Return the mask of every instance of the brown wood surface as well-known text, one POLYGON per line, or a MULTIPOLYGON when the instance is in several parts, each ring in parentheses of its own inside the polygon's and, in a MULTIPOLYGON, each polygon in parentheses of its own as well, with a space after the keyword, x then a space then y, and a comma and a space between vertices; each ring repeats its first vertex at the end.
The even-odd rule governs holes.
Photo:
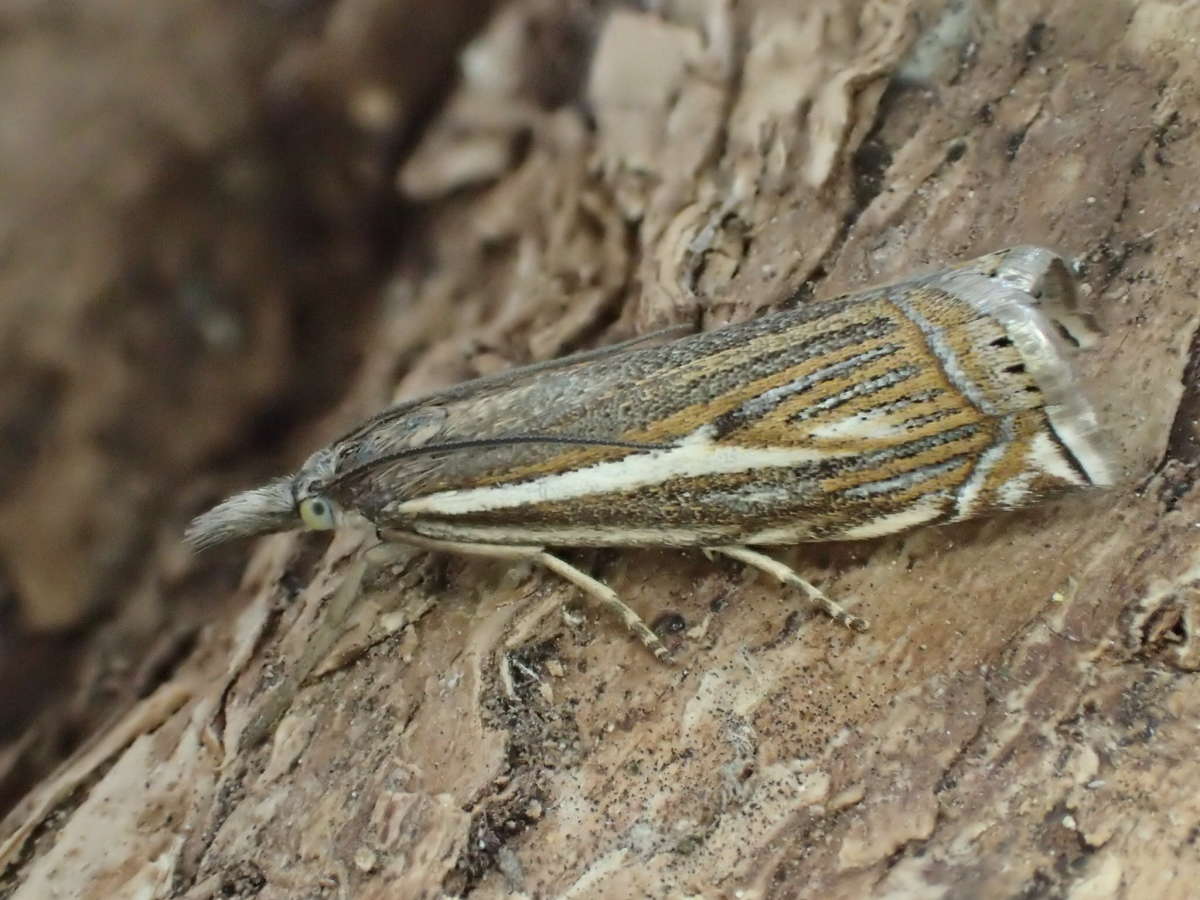
MULTIPOLYGON (((845 0, 661 3, 658 11, 534 0, 506 3, 468 45, 449 40, 440 52, 460 68, 427 117, 411 112, 401 65, 380 48, 351 68, 327 63, 364 36, 381 4, 342 0, 288 62, 345 90, 349 138, 320 144, 334 171, 375 159, 402 201, 388 266, 369 325, 349 332, 362 361, 339 386, 340 409, 295 433, 282 465, 387 400, 686 320, 712 327, 808 295, 825 296, 1014 243, 1045 243, 1075 255, 1108 337, 1084 362, 1092 393, 1120 448, 1121 487, 1021 514, 866 543, 811 546, 778 554, 874 624, 863 636, 839 630, 780 587, 729 562, 669 551, 570 552, 568 558, 609 584, 667 636, 678 663, 667 668, 567 586, 540 570, 414 552, 390 568, 342 620, 336 590, 356 567, 362 536, 279 535, 254 544, 240 582, 227 576, 238 552, 190 560, 179 551, 177 525, 234 480, 229 472, 192 491, 145 542, 155 549, 118 617, 126 621, 187 595, 196 628, 121 700, 66 765, 40 782, 6 819, 4 897, 52 897, 1194 897, 1200 880, 1200 706, 1199 301, 1200 5, 1194 2, 845 0), (390 151, 362 136, 387 131, 390 151)), ((346 301, 324 268, 326 323, 346 301)), ((325 222, 361 221, 370 212, 347 204, 325 222)), ((243 369, 259 397, 277 376, 243 369)))

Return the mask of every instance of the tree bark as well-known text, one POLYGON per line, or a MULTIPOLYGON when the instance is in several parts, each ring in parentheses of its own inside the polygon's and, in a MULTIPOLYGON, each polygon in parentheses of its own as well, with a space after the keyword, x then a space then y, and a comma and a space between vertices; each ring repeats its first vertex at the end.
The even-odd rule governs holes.
MULTIPOLYGON (((9 815, 4 894, 15 897, 536 897, 1193 896, 1200 881, 1198 763, 1200 624, 1197 235, 1200 188, 1198 3, 881 0, 660 4, 659 12, 521 0, 506 4, 460 56, 460 78, 399 160, 394 181, 406 203, 402 245, 372 328, 361 329, 363 362, 335 419, 309 429, 312 446, 382 404, 480 374, 692 320, 707 328, 1017 243, 1049 244, 1074 255, 1108 337, 1084 361, 1089 389, 1119 448, 1122 486, 1025 513, 863 543, 818 545, 777 553, 873 624, 862 636, 839 630, 782 588, 729 562, 669 551, 570 552, 569 559, 608 584, 670 638, 677 665, 661 666, 617 624, 547 572, 415 551, 374 579, 343 617, 339 588, 359 570, 364 535, 280 535, 256 542, 240 583, 177 661, 9 815)), ((151 596, 169 595, 211 562, 164 552, 151 596)), ((395 107, 386 83, 357 110, 364 122, 395 107)))

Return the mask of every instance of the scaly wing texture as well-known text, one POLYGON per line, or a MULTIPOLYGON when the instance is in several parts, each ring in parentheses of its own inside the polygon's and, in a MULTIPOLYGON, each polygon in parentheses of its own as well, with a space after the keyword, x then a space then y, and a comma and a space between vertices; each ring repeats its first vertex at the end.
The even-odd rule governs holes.
POLYGON ((477 396, 464 385, 443 403, 436 397, 372 434, 338 449, 340 467, 357 471, 339 485, 339 500, 387 527, 408 528, 433 537, 504 542, 538 537, 564 544, 691 544, 725 540, 766 543, 874 536, 922 524, 1028 505, 1053 494, 1109 480, 1094 420, 1070 369, 1067 356, 1088 332, 1086 318, 1075 309, 1070 277, 1059 256, 1037 248, 1016 248, 906 282, 768 316, 660 348, 633 350, 583 365, 546 372, 527 383, 477 396), (637 442, 660 449, 527 443, 457 450, 374 466, 368 463, 400 448, 523 435, 637 442))

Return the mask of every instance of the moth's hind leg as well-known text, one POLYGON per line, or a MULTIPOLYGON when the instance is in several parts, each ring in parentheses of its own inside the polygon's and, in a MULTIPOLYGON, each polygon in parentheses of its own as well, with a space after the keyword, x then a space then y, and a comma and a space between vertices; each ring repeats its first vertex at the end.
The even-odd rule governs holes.
POLYGON ((384 532, 381 536, 386 540, 436 550, 465 555, 481 556, 499 559, 524 560, 538 564, 554 572, 579 588, 617 616, 660 661, 669 661, 669 654, 667 648, 636 612, 623 602, 612 589, 556 556, 537 546, 479 544, 431 539, 405 533, 384 532))
POLYGON ((766 555, 742 546, 730 545, 705 548, 708 554, 716 553, 724 555, 765 572, 773 576, 783 583, 798 588, 803 591, 812 603, 821 609, 834 620, 856 631, 865 631, 869 626, 866 620, 850 613, 797 573, 790 567, 766 555))

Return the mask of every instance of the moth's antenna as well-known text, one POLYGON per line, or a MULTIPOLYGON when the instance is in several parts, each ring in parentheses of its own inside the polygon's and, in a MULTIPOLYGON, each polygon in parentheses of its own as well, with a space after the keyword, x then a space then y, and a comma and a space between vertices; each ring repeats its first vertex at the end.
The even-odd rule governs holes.
POLYGON ((366 471, 404 459, 452 451, 498 447, 520 444, 548 444, 611 447, 638 450, 655 450, 668 449, 670 445, 552 435, 515 435, 503 437, 450 441, 399 450, 368 461, 337 475, 326 483, 326 487, 334 487, 361 474, 366 471))

